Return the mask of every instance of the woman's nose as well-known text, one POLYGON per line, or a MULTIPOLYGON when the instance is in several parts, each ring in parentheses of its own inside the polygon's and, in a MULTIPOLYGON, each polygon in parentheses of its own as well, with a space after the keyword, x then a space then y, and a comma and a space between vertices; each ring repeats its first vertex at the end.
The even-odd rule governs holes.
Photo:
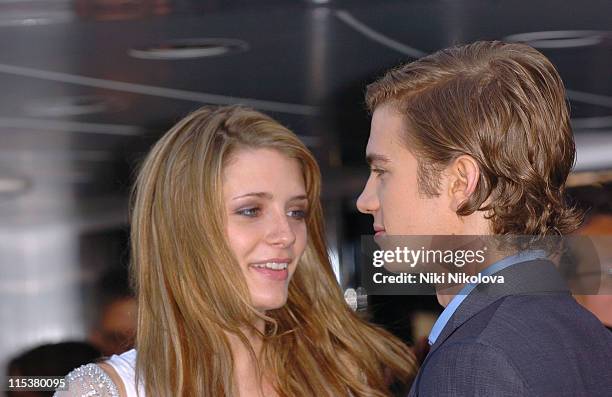
POLYGON ((276 215, 270 219, 269 232, 267 238, 269 243, 274 245, 278 245, 284 247, 289 247, 294 243, 296 239, 296 235, 291 225, 291 221, 285 213, 276 215))

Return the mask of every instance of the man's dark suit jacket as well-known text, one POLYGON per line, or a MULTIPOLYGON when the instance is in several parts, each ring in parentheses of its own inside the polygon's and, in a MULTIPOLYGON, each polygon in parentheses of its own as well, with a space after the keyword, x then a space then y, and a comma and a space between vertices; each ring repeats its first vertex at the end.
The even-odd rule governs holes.
POLYGON ((612 396, 612 335, 595 316, 583 308, 573 299, 552 263, 545 260, 536 260, 515 264, 495 274, 504 276, 505 284, 481 284, 469 294, 449 320, 428 354, 413 384, 409 396, 612 396))

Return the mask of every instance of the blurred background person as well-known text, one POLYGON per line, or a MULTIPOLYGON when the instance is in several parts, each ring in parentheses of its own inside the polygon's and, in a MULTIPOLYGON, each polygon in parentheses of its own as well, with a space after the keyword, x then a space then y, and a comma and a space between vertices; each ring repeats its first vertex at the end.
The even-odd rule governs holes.
POLYGON ((97 306, 96 315, 90 331, 89 339, 92 344, 101 351, 104 356, 109 356, 122 353, 133 348, 136 334, 137 318, 137 304, 136 299, 130 287, 126 268, 120 267, 107 272, 97 284, 96 293, 97 306))
POLYGON ((579 235, 593 236, 592 241, 598 254, 601 272, 595 276, 601 279, 598 290, 587 294, 580 294, 580 290, 576 296, 577 301, 594 314, 612 332, 612 184, 599 184, 576 187, 569 192, 576 203, 585 213, 585 219, 582 226, 575 233, 579 235))
MULTIPOLYGON (((84 342, 63 342, 61 343, 41 345, 30 350, 23 352, 10 360, 7 369, 7 376, 14 377, 64 377, 74 368, 96 360, 100 357, 100 351, 88 343, 84 342)), ((8 391, 6 397, 43 397, 53 395, 53 391, 8 391)))

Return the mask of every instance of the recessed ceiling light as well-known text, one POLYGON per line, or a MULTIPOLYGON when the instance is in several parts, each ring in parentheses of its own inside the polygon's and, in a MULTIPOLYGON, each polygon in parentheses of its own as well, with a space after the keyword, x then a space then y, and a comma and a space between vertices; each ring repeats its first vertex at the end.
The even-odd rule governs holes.
POLYGON ((585 132, 576 130, 574 135, 576 144, 576 162, 574 170, 578 171, 593 170, 612 170, 612 158, 609 156, 612 151, 612 131, 600 130, 597 132, 591 132, 587 130, 585 132))
POLYGON ((128 51, 129 55, 135 58, 154 60, 173 60, 190 59, 219 56, 246 51, 249 47, 245 41, 235 39, 215 38, 194 38, 192 39, 170 40, 154 45, 142 48, 135 48, 128 51))
POLYGON ((74 116, 101 113, 119 110, 124 107, 117 99, 113 98, 109 99, 101 96, 92 96, 71 96, 48 98, 38 99, 33 101, 25 106, 26 112, 30 115, 38 117, 59 117, 74 116))
POLYGON ((29 1, 9 0, 7 1, 0 1, 3 5, 3 9, 0 15, 0 27, 13 26, 32 26, 71 22, 75 19, 75 14, 69 1, 62 0, 54 1, 29 1))
POLYGON ((26 178, 17 176, 9 175, 0 175, 0 199, 11 198, 20 194, 21 194, 27 190, 30 184, 26 178))
POLYGON ((580 30, 564 30, 562 31, 548 31, 532 32, 509 35, 505 37, 505 41, 519 42, 523 42, 535 48, 573 48, 597 45, 601 43, 605 37, 610 36, 610 31, 580 30))

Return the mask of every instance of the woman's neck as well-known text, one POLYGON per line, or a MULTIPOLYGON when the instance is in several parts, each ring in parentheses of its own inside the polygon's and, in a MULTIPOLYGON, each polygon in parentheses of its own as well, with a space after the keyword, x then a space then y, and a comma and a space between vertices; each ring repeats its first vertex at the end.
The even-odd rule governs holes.
POLYGON ((276 393, 270 382, 266 380, 265 375, 261 377, 257 370, 260 360, 260 356, 263 344, 262 335, 265 328, 265 323, 262 319, 260 323, 255 324, 255 329, 248 327, 241 329, 247 340, 247 344, 235 334, 227 333, 234 362, 234 376, 241 396, 275 396, 276 393), (253 357, 252 352, 256 355, 253 357), (258 392, 253 391, 258 390, 258 392))
POLYGON ((265 322, 263 319, 257 318, 254 324, 254 327, 243 327, 240 329, 242 333, 246 338, 246 342, 236 334, 228 332, 225 333, 229 341, 233 356, 236 361, 248 362, 252 359, 250 349, 252 349, 255 354, 255 358, 259 360, 259 355, 263 344, 262 337, 265 330, 265 322))

